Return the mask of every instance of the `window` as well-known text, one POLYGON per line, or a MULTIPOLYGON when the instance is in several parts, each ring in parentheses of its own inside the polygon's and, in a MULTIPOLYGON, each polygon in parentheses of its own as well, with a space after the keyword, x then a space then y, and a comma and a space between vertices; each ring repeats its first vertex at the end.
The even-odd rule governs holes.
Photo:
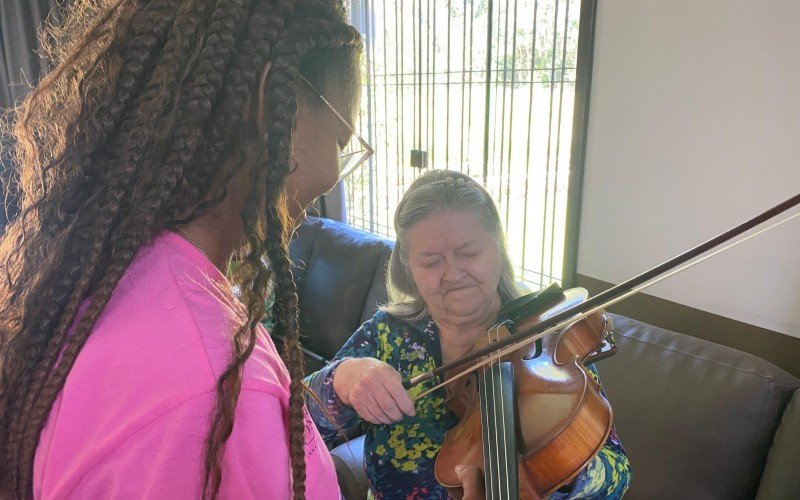
POLYGON ((562 280, 574 106, 580 10, 580 0, 416 0, 391 2, 384 0, 350 0, 349 5, 354 25, 365 35, 362 106, 359 129, 377 153, 347 180, 346 193, 349 224, 392 238, 394 210, 403 193, 423 168, 445 168, 464 171, 485 185, 498 204, 518 277, 534 288, 562 280))

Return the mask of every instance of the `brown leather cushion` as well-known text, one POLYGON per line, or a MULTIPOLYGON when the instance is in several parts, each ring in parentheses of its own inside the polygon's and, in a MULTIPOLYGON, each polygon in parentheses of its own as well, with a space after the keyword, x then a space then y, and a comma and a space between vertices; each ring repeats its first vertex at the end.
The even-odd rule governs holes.
MULTIPOLYGON (((385 270, 392 247, 391 242, 374 235, 328 219, 310 217, 299 228, 290 245, 290 252, 294 265, 293 270, 297 286, 300 309, 300 323, 304 347, 326 359, 331 359, 357 328, 377 310, 377 306, 386 302, 385 270)), ((307 372, 315 371, 322 366, 316 362, 307 358, 307 372)))
POLYGON ((800 498, 800 391, 797 391, 785 410, 768 456, 766 465, 757 497, 760 500, 776 500, 792 498, 800 498))
POLYGON ((364 472, 363 463, 364 436, 362 435, 346 443, 344 443, 331 450, 331 453, 337 473, 337 478, 345 500, 362 500, 366 498, 369 486, 364 472))
POLYGON ((760 358, 723 346, 651 326, 622 316, 612 315, 619 345, 616 355, 598 364, 602 380, 614 410, 617 430, 631 460, 633 479, 628 498, 719 498, 752 498, 756 493, 770 444, 785 406, 800 383, 798 379, 760 358))

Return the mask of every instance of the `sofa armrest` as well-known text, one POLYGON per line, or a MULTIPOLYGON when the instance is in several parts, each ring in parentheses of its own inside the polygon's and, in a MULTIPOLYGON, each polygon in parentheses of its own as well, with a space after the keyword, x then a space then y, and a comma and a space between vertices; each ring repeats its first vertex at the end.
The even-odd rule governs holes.
POLYGON ((342 444, 332 450, 331 453, 337 474, 338 482, 345 500, 363 500, 367 498, 368 486, 363 463, 364 435, 342 444))
POLYGON ((784 410, 780 424, 773 439, 756 498, 760 500, 775 499, 800 498, 800 474, 798 474, 798 464, 800 464, 800 390, 797 390, 784 410))

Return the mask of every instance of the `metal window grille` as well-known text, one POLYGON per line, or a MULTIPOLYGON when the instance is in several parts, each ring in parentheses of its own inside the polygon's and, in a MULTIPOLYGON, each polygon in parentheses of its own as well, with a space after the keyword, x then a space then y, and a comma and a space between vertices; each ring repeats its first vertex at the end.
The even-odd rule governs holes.
POLYGON ((571 141, 580 10, 580 0, 416 0, 388 2, 384 0, 349 0, 352 22, 365 35, 362 105, 358 128, 377 153, 346 181, 348 223, 391 238, 394 209, 405 190, 423 168, 445 168, 463 171, 484 184, 497 202, 506 230, 510 254, 519 278, 534 288, 562 281, 571 141))

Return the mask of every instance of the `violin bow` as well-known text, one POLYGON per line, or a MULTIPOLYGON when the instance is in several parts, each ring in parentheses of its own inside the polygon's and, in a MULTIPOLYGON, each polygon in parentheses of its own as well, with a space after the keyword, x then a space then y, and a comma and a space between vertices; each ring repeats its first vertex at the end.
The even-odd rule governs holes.
POLYGON ((496 342, 428 372, 402 380, 404 388, 409 389, 454 369, 470 364, 468 368, 414 398, 418 399, 484 365, 495 361, 503 356, 586 317, 682 271, 735 246, 800 216, 800 212, 790 216, 701 258, 698 257, 800 204, 800 193, 721 234, 655 267, 606 290, 584 302, 555 315, 528 329, 496 342))

